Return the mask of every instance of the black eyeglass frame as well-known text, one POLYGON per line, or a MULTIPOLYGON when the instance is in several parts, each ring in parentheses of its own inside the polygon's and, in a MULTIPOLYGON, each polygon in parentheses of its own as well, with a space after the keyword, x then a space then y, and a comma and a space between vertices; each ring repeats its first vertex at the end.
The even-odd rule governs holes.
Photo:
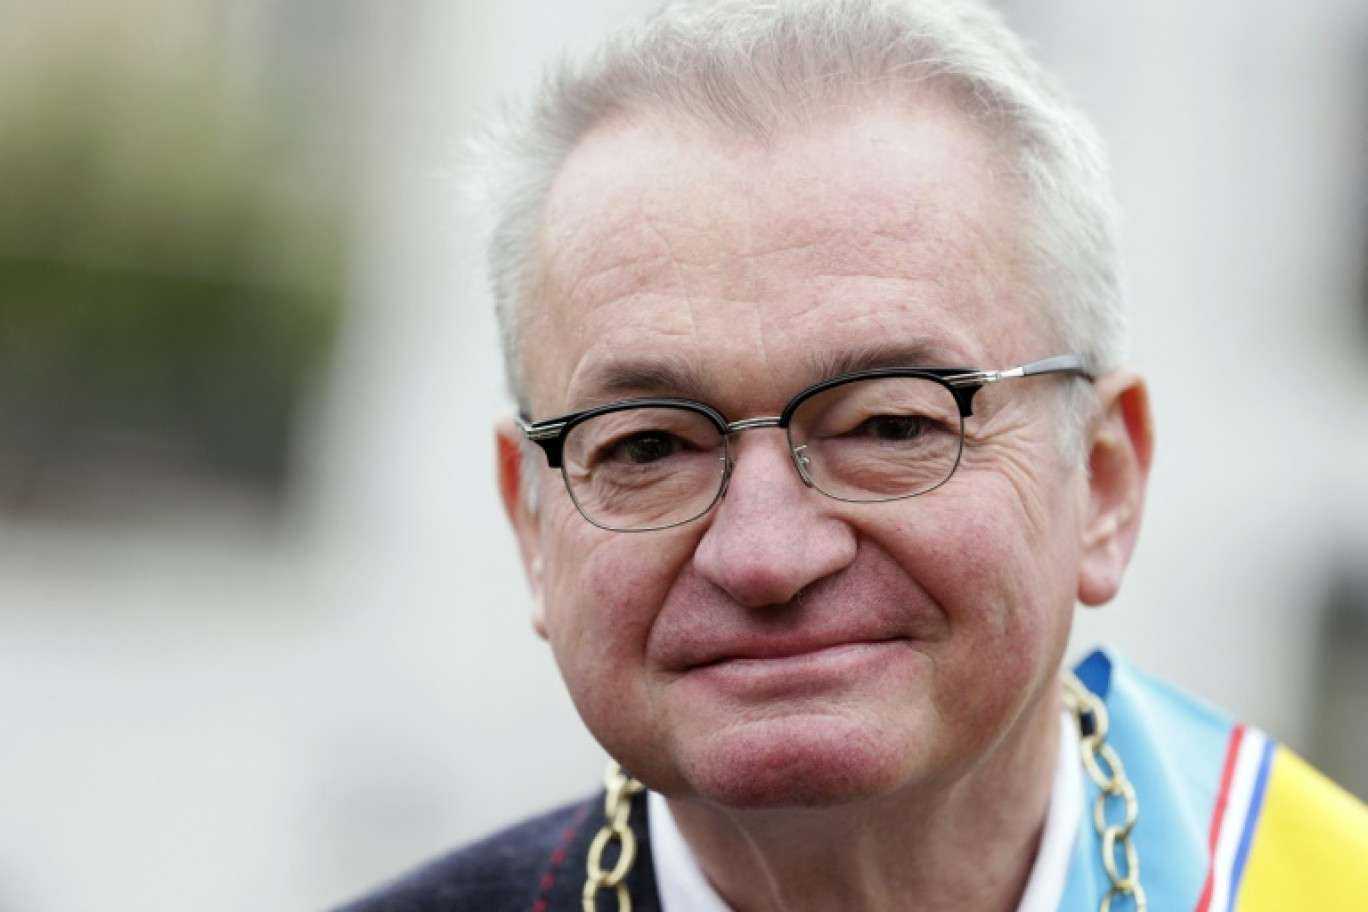
POLYGON ((1010 379, 1056 373, 1076 374, 1092 382, 1095 378, 1082 355, 1064 354, 997 371, 974 368, 940 367, 897 367, 869 369, 842 374, 807 387, 790 399, 779 415, 729 421, 721 412, 704 402, 681 398, 642 397, 625 399, 534 422, 520 415, 514 420, 525 438, 543 449, 549 469, 560 469, 566 488, 581 515, 592 524, 606 530, 625 532, 654 531, 685 524, 706 515, 725 493, 732 470, 728 448, 717 495, 701 511, 685 519, 652 527, 624 528, 605 525, 585 513, 564 474, 563 453, 565 438, 576 425, 607 413, 642 408, 670 408, 693 412, 707 418, 715 427, 726 446, 732 435, 741 431, 771 427, 784 430, 795 465, 804 484, 833 499, 846 502, 871 503, 905 499, 923 494, 942 486, 955 473, 962 455, 964 420, 973 414, 973 398, 982 387, 1010 379), (953 465, 938 484, 912 493, 861 501, 832 495, 813 484, 789 435, 792 416, 803 403, 813 396, 839 386, 863 380, 902 377, 928 379, 945 387, 956 400, 960 417, 960 442, 953 465))

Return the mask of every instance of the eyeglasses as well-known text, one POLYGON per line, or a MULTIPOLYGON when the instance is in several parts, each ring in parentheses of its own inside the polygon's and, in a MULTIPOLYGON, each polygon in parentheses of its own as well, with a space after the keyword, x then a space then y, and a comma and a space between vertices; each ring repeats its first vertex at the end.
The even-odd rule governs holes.
POLYGON ((963 447, 964 419, 972 415, 973 396, 984 386, 1004 380, 1053 373, 1069 373, 1092 379, 1080 355, 1050 357, 1002 371, 961 368, 884 368, 847 373, 810 386, 793 397, 778 416, 730 421, 706 403, 686 399, 642 398, 624 400, 537 422, 517 419, 524 436, 544 450, 550 468, 559 468, 573 503, 588 522, 607 530, 629 532, 660 530, 684 524, 705 515, 724 495, 732 472, 731 436, 761 427, 784 429, 794 465, 804 484, 833 499, 856 503, 884 502, 922 495, 944 484, 958 467, 963 447))

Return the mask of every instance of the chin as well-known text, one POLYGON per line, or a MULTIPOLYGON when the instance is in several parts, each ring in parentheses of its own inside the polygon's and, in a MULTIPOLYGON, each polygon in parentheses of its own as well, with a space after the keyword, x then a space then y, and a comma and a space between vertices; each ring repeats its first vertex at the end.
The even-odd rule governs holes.
POLYGON ((821 807, 858 802, 883 796, 906 784, 906 756, 886 737, 858 726, 835 724, 829 718, 816 721, 790 719, 747 724, 740 731, 720 732, 691 746, 683 763, 684 776, 697 796, 724 806, 742 809, 794 807, 821 807))

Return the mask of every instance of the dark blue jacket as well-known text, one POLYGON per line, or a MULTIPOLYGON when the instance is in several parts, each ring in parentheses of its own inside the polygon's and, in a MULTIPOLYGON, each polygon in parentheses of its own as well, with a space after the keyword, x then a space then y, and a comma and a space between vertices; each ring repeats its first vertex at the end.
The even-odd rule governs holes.
MULTIPOLYGON (((342 907, 335 912, 581 912, 588 849, 604 818, 603 794, 521 823, 473 845, 442 856, 342 907)), ((660 912, 649 841, 645 795, 636 798, 630 822, 638 843, 638 855, 628 880, 633 912, 660 912)), ((614 910, 617 905, 610 892, 601 895, 599 909, 614 910)))

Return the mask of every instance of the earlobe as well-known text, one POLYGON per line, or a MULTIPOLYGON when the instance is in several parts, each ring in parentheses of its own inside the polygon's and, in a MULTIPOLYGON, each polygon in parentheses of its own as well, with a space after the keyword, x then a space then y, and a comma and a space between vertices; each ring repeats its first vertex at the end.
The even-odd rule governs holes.
POLYGON ((542 580, 543 565, 540 546, 540 532, 535 510, 524 482, 523 459, 527 457, 526 447, 519 432, 511 420, 504 420, 496 428, 496 459, 499 488, 504 508, 515 533, 533 597, 533 627, 545 639, 547 632, 542 580))
POLYGON ((549 639, 543 595, 544 591, 542 583, 542 562, 539 555, 533 557, 529 563, 527 571, 533 598, 533 609, 532 618, 534 629, 543 639, 549 639))
POLYGON ((1120 586, 1121 577, 1133 551, 1138 534, 1153 451, 1153 433, 1147 390, 1142 379, 1132 371, 1114 371, 1095 381, 1101 410, 1090 428, 1088 447, 1089 486, 1088 503, 1081 532, 1078 600, 1087 606, 1100 606, 1113 598, 1120 586))

